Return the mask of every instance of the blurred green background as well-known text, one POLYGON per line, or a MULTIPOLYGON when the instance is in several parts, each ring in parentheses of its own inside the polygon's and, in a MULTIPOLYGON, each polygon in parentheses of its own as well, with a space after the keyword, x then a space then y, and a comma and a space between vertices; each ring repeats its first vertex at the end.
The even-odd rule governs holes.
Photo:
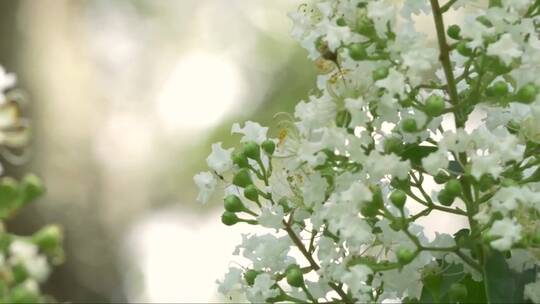
POLYGON ((17 215, 7 226, 17 233, 29 234, 45 223, 60 223, 66 232, 66 262, 55 270, 45 289, 60 301, 77 302, 202 302, 220 301, 214 281, 225 272, 233 250, 246 227, 226 229, 220 223, 221 202, 217 196, 206 206, 195 202, 196 190, 191 177, 198 171, 206 170, 205 161, 212 142, 221 141, 229 148, 238 139, 229 135, 231 123, 252 120, 275 127, 274 112, 292 111, 294 104, 305 97, 314 84, 315 72, 302 50, 288 35, 290 24, 285 13, 297 9, 300 1, 292 0, 139 0, 135 1, 77 0, 30 0, 25 1, 0 1, 0 63, 19 76, 18 86, 28 94, 25 115, 32 119, 34 127, 33 147, 28 162, 21 166, 6 165, 8 175, 19 175, 30 170, 42 177, 49 190, 46 196, 17 215))

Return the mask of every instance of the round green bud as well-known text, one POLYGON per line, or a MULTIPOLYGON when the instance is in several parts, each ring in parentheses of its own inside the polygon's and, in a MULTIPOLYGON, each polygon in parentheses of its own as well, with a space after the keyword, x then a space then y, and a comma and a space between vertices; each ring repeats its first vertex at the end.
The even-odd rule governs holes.
POLYGON ((256 278, 259 274, 259 272, 255 270, 251 269, 249 270, 247 270, 244 274, 244 278, 247 283, 249 286, 253 286, 254 282, 256 278))
POLYGON ((275 151, 276 146, 274 142, 274 141, 267 139, 261 145, 261 146, 265 153, 266 153, 269 155, 273 155, 273 154, 275 151))
POLYGON ((367 52, 364 46, 360 43, 353 43, 353 44, 349 46, 349 54, 352 59, 357 61, 364 60, 367 58, 367 52))
POLYGON ((299 267, 300 266, 296 266, 294 267, 290 267, 286 272, 286 279, 288 284, 294 287, 301 287, 305 284, 304 283, 303 273, 299 267))
POLYGON ((17 284, 20 283, 24 282, 29 276, 29 274, 25 267, 22 263, 18 263, 14 265, 13 265, 11 269, 12 271, 13 279, 17 284))
POLYGON ((401 218, 391 222, 389 226, 391 226, 389 227, 395 231, 398 231, 406 229, 408 225, 408 223, 405 219, 401 218))
POLYGON ((244 196, 248 199, 255 202, 258 202, 259 198, 259 196, 258 189, 253 184, 249 184, 251 185, 246 186, 244 190, 244 196))
POLYGON ((252 141, 251 141, 244 143, 243 149, 244 153, 247 157, 252 159, 257 160, 260 158, 260 148, 258 144, 252 141))
POLYGON ((367 37, 375 36, 376 32, 374 26, 368 19, 362 18, 364 19, 359 20, 355 28, 356 32, 357 32, 367 37))
POLYGON ((402 179, 396 178, 398 177, 393 177, 391 181, 391 186, 397 189, 409 189, 410 187, 410 181, 408 178, 402 179))
POLYGON ((519 89, 516 94, 515 98, 518 102, 525 103, 530 103, 534 101, 536 99, 537 91, 536 87, 532 84, 527 84, 519 89))
POLYGON ((434 181, 438 184, 442 184, 446 182, 450 179, 450 177, 447 173, 443 171, 439 171, 434 177, 434 181))
POLYGON ((458 43, 456 46, 456 48, 457 52, 463 56, 468 57, 472 55, 473 53, 472 49, 471 48, 467 46, 467 42, 462 40, 463 41, 458 42, 458 43))
POLYGON ((455 196, 454 196, 448 191, 446 189, 442 189, 437 196, 440 203, 445 206, 450 206, 454 202, 455 196))
POLYGON ((389 72, 389 69, 386 67, 381 67, 373 71, 372 76, 375 81, 379 80, 384 79, 388 76, 389 72))
POLYGON ((241 168, 246 168, 250 165, 249 164, 248 160, 245 154, 241 151, 240 151, 237 150, 232 153, 231 157, 234 164, 241 168))
POLYGON ((335 122, 336 120, 336 125, 341 128, 348 128, 351 122, 352 118, 351 114, 348 110, 344 109, 338 112, 337 111, 335 122))
POLYGON ((345 18, 341 17, 336 20, 336 24, 339 26, 346 26, 347 24, 345 18))
POLYGON ((230 226, 234 225, 240 221, 240 220, 236 215, 235 213, 227 211, 226 211, 222 214, 221 219, 222 223, 228 226, 230 226))
POLYGON ((44 227, 35 233, 32 237, 32 241, 40 248, 45 251, 54 250, 60 247, 63 239, 63 235, 62 230, 58 225, 49 225, 44 227))
POLYGON ((396 253, 396 256, 398 261, 401 265, 405 265, 409 263, 415 258, 416 254, 413 250, 406 248, 399 248, 396 253))
POLYGON ((462 191, 461 183, 456 179, 450 179, 446 184, 444 189, 451 195, 455 197, 461 195, 462 191))
POLYGON ((448 36, 452 38, 452 39, 459 40, 460 38, 460 32, 461 30, 459 26, 455 24, 448 27, 447 32, 448 36))
POLYGON ((393 153, 399 155, 400 155, 403 150, 404 146, 402 141, 400 138, 396 137, 389 137, 384 140, 383 147, 385 153, 388 154, 393 153))
POLYGON ((249 169, 242 168, 234 175, 233 180, 233 184, 235 185, 243 188, 247 186, 252 184, 251 176, 248 170, 249 169))
POLYGON ((226 196, 224 200, 224 206, 226 211, 235 213, 236 212, 240 212, 246 209, 244 205, 238 196, 231 194, 227 196, 226 196))
POLYGON ((506 82, 502 81, 498 81, 494 83, 494 84, 487 88, 486 93, 487 96, 494 97, 502 97, 508 94, 509 88, 508 90, 508 85, 506 82))
POLYGON ((22 198, 23 203, 28 203, 40 196, 45 192, 45 187, 41 181, 36 175, 32 174, 28 174, 22 179, 21 185, 23 196, 23 200, 22 198))
POLYGON ((378 214, 379 206, 378 206, 372 202, 364 202, 360 207, 360 212, 364 217, 369 218, 376 216, 378 214))
POLYGON ((413 118, 407 118, 402 121, 402 127, 403 131, 409 133, 413 133, 418 131, 417 123, 415 119, 413 118))
POLYGON ((407 197, 406 193, 404 191, 400 190, 394 190, 390 195, 390 200, 397 208, 402 209, 405 204, 407 197))
POLYGON ((411 107, 413 104, 413 99, 409 97, 405 97, 407 98, 401 99, 398 101, 401 106, 405 108, 411 107))
POLYGON ((455 300, 459 302, 463 301, 467 298, 468 292, 467 287, 463 284, 458 283, 454 283, 450 285, 449 292, 450 297, 455 300))
POLYGON ((436 117, 441 115, 444 112, 445 108, 445 102, 443 98, 439 96, 433 95, 432 95, 426 100, 425 105, 425 110, 426 114, 432 117, 436 117))

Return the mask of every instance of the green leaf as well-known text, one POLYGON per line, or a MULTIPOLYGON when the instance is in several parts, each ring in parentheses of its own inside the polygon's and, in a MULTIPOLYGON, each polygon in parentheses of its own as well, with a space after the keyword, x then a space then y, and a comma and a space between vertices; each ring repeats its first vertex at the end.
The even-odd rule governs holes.
POLYGON ((531 269, 522 273, 516 272, 510 269, 503 254, 497 251, 490 251, 486 257, 484 265, 485 280, 488 303, 520 303, 524 302, 524 286, 529 283, 534 281, 536 277, 536 269, 531 269))

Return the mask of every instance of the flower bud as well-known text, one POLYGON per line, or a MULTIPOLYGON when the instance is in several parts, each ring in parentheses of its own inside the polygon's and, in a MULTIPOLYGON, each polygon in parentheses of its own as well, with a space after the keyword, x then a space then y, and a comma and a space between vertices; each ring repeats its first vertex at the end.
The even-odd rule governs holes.
POLYGON ((404 247, 397 249, 396 256, 398 261, 401 265, 405 265, 408 264, 415 258, 416 254, 415 252, 407 248, 402 248, 404 247))
POLYGON ((451 195, 455 197, 461 195, 462 191, 461 183, 456 179, 452 179, 447 182, 444 189, 451 195))
POLYGON ((537 91, 536 87, 532 84, 527 84, 519 89, 516 94, 515 97, 516 101, 523 103, 530 103, 534 101, 536 99, 537 91))
POLYGON ((401 209, 404 207, 407 197, 406 193, 400 190, 396 190, 392 192, 389 198, 390 198, 390 200, 397 208, 401 209))
POLYGON ((249 270, 247 270, 244 274, 244 278, 249 286, 253 286, 254 282, 256 278, 259 274, 259 272, 255 270, 251 269, 249 270))
POLYGON ((456 48, 457 52, 463 56, 468 57, 472 55, 473 51, 470 47, 467 46, 467 42, 463 40, 457 43, 456 48))
POLYGON ((234 164, 241 168, 246 168, 250 165, 249 164, 248 160, 245 154, 241 151, 234 151, 231 156, 232 160, 234 164))
POLYGON ((426 100, 425 105, 425 113, 431 117, 435 117, 439 116, 444 112, 445 108, 445 102, 443 98, 439 96, 436 95, 432 95, 426 100))
POLYGON ((389 69, 386 67, 381 67, 373 71, 372 76, 374 81, 384 79, 388 76, 389 72, 389 69))
POLYGON ((445 206, 450 206, 454 202, 455 196, 454 196, 447 190, 446 189, 442 189, 439 193, 438 195, 438 199, 441 204, 445 206))
POLYGON ((487 88, 486 93, 487 96, 494 97, 502 97, 508 94, 508 86, 506 82, 502 81, 498 81, 494 83, 494 84, 487 88))
POLYGON ((365 60, 367 57, 367 52, 364 46, 360 43, 354 43, 349 46, 349 54, 352 59, 358 61, 365 60))
POLYGON ((403 150, 404 146, 402 141, 400 138, 396 137, 389 137, 384 140, 383 147, 383 149, 386 154, 394 153, 395 154, 400 155, 403 150))
POLYGON ((40 179, 36 175, 30 174, 24 177, 21 183, 21 187, 23 195, 23 203, 27 203, 42 195, 46 191, 40 179))
POLYGON ((252 182, 250 174, 248 170, 249 169, 242 168, 244 169, 241 169, 234 175, 233 180, 233 184, 240 187, 244 188, 247 186, 252 184, 252 182))
POLYGON ((245 207, 239 197, 235 195, 231 194, 231 195, 226 196, 224 200, 224 206, 226 211, 233 212, 233 213, 238 212, 245 210, 245 207))
POLYGON ((467 287, 463 284, 458 283, 454 283, 450 285, 449 291, 449 295, 452 300, 458 302, 462 302, 467 298, 468 292, 467 287))
POLYGON ((258 144, 252 141, 251 141, 244 143, 243 150, 244 154, 249 158, 256 160, 260 159, 260 148, 258 144))
POLYGON ((341 17, 336 20, 336 24, 339 26, 346 26, 347 24, 345 18, 341 17))
POLYGON ((251 185, 246 186, 244 190, 244 196, 248 199, 252 201, 257 202, 259 201, 259 196, 258 189, 253 184, 249 184, 251 185))
POLYGON ((221 219, 222 223, 228 226, 230 226, 234 225, 240 221, 240 220, 236 215, 235 213, 227 211, 226 211, 222 214, 221 219))
POLYGON ((448 36, 452 38, 452 39, 459 40, 460 38, 460 34, 461 28, 457 25, 455 24, 448 27, 447 32, 448 36))
POLYGON ((434 177, 434 181, 438 184, 442 184, 446 182, 451 178, 447 173, 443 171, 439 171, 434 177))
POLYGON ((274 142, 274 141, 267 139, 261 145, 262 149, 269 155, 273 155, 273 154, 275 151, 276 146, 274 142))
POLYGON ((302 271, 298 265, 294 265, 290 267, 289 267, 286 272, 286 279, 289 285, 293 286, 294 287, 302 287, 304 284, 304 280, 302 271))
POLYGON ((44 251, 51 251, 56 249, 60 247, 63 240, 63 235, 62 231, 60 227, 56 225, 49 225, 44 227, 35 233, 32 237, 32 241, 37 245, 44 251))
POLYGON ((406 118, 408 119, 404 119, 402 123, 402 128, 404 132, 411 133, 417 132, 418 130, 417 124, 415 119, 413 118, 406 118))

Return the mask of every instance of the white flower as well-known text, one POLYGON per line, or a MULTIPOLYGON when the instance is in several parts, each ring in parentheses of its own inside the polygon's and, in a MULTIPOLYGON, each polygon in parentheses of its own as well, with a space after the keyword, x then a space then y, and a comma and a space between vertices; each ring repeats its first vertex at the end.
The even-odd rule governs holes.
POLYGON ((217 184, 217 180, 211 172, 201 172, 194 176, 194 181, 196 185, 197 185, 199 189, 199 193, 197 197, 197 201, 204 204, 208 201, 210 197, 213 193, 217 184))
POLYGON ((1 103, 5 102, 6 96, 5 98, 4 91, 14 86, 16 83, 17 78, 15 77, 17 76, 12 73, 6 73, 4 67, 0 66, 0 103, 1 103))
POLYGON ((42 282, 48 277, 50 270, 46 257, 38 253, 38 247, 32 243, 20 240, 14 240, 10 245, 10 251, 11 255, 10 260, 10 264, 14 265, 21 263, 29 274, 29 276, 39 282, 42 282))
POLYGON ((310 207, 316 204, 319 204, 323 202, 325 197, 325 193, 328 185, 326 179, 322 177, 318 172, 314 174, 306 177, 305 183, 302 188, 304 198, 304 202, 306 206, 310 207))
POLYGON ((268 298, 271 298, 280 295, 278 289, 272 287, 276 282, 273 280, 271 275, 267 273, 263 273, 258 275, 255 279, 253 286, 247 290, 247 294, 246 295, 249 301, 253 303, 266 303, 268 298))
POLYGON ((422 164, 427 173, 431 174, 432 175, 436 175, 439 171, 441 169, 446 169, 448 166, 449 162, 448 157, 446 152, 441 150, 438 150, 438 151, 431 153, 426 157, 422 159, 422 164))
POLYGON ((345 42, 348 40, 351 35, 351 31, 350 31, 349 27, 343 26, 338 26, 335 21, 325 20, 318 25, 318 27, 322 32, 326 33, 326 40, 329 49, 333 52, 345 42))
POLYGON ((262 226, 268 228, 272 228, 279 229, 283 228, 283 222, 284 212, 282 206, 278 205, 274 205, 271 207, 266 207, 262 208, 261 213, 257 218, 258 223, 262 226))
POLYGON ((490 45, 487 50, 487 54, 499 57, 506 65, 509 65, 514 58, 520 57, 523 53, 519 45, 513 40, 511 35, 507 33, 502 35, 500 39, 496 42, 490 45))
POLYGON ((493 153, 488 155, 473 155, 471 158, 472 166, 471 170, 471 174, 478 180, 480 179, 482 175, 487 174, 491 174, 494 178, 498 178, 499 174, 504 170, 499 164, 500 158, 498 154, 493 153))
POLYGON ((402 73, 401 73, 394 68, 390 69, 387 77, 381 80, 378 80, 375 84, 377 87, 385 89, 389 92, 390 96, 398 95, 403 97, 405 90, 405 78, 402 73))
POLYGON ((251 121, 246 121, 242 129, 238 123, 234 123, 231 130, 231 133, 236 133, 245 135, 241 138, 241 142, 253 141, 260 144, 265 140, 267 135, 268 127, 263 127, 259 124, 251 121))
POLYGON ((212 151, 206 160, 208 166, 212 169, 218 174, 222 174, 230 170, 233 165, 231 157, 232 152, 234 148, 226 149, 221 148, 223 143, 219 142, 212 145, 212 151))
POLYGON ((514 220, 508 218, 504 218, 504 219, 494 222, 492 226, 489 230, 489 235, 494 236, 499 238, 493 241, 489 244, 495 249, 501 251, 505 251, 511 249, 512 245, 521 239, 521 233, 522 227, 514 220))
POLYGON ((228 272, 225 275, 222 281, 218 280, 215 282, 219 285, 218 287, 218 291, 224 295, 227 295, 232 291, 240 288, 242 284, 242 270, 237 268, 230 268, 228 272))
POLYGON ((537 276, 536 281, 525 285, 524 294, 524 299, 528 299, 534 303, 540 303, 540 276, 537 276))
POLYGON ((347 273, 343 275, 342 280, 350 289, 354 297, 358 299, 363 297, 367 293, 371 291, 371 287, 365 284, 368 279, 368 276, 372 274, 373 272, 369 267, 365 265, 359 264, 351 267, 347 273))

